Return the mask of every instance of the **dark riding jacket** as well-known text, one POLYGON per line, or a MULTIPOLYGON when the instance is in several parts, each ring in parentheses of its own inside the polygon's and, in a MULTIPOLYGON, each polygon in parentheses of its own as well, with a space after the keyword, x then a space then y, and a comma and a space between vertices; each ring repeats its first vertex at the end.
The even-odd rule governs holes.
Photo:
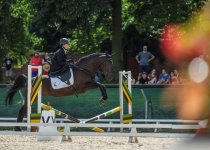
POLYGON ((65 67, 66 69, 68 65, 67 58, 64 48, 59 48, 61 49, 58 49, 55 53, 54 57, 53 57, 50 71, 53 73, 57 72, 61 72, 65 67))

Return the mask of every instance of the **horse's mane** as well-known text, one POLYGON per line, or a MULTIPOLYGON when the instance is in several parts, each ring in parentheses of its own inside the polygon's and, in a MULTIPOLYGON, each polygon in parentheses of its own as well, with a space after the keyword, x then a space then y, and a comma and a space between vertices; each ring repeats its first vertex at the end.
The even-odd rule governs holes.
POLYGON ((87 62, 87 61, 92 59, 95 58, 96 58, 103 55, 106 56, 105 53, 95 53, 88 55, 80 58, 76 63, 77 66, 78 64, 78 66, 82 64, 87 62))

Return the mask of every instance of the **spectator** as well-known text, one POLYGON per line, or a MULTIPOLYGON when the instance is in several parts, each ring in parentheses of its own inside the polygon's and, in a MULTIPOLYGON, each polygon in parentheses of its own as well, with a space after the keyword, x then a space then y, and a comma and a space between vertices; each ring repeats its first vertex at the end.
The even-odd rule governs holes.
POLYGON ((179 84, 179 79, 178 81, 177 75, 176 77, 173 71, 170 73, 170 83, 173 84, 179 84))
POLYGON ((148 80, 149 78, 148 84, 156 84, 157 80, 156 68, 155 70, 154 68, 148 76, 148 80))
POLYGON ((139 64, 139 73, 143 73, 144 72, 149 73, 149 62, 155 58, 154 55, 147 51, 147 47, 145 44, 143 47, 143 51, 138 53, 136 57, 136 59, 139 64))
POLYGON ((49 76, 48 77, 50 69, 51 59, 48 52, 46 52, 43 59, 42 60, 43 69, 42 72, 43 77, 44 77, 48 78, 49 76))
POLYGON ((160 74, 159 79, 157 83, 158 84, 169 84, 170 78, 169 74, 167 73, 165 69, 162 69, 162 73, 160 74))
POLYGON ((139 80, 141 79, 142 75, 140 72, 138 75, 137 81, 136 79, 136 84, 139 84, 139 80))
POLYGON ((175 76, 176 76, 180 84, 181 82, 181 80, 178 70, 174 69, 174 71, 173 71, 175 76))
MULTIPOLYGON (((42 60, 39 56, 39 54, 37 51, 31 59, 29 64, 35 66, 41 66, 42 64, 42 60)), ((32 77, 36 77, 38 74, 38 69, 34 68, 32 68, 32 77)))
POLYGON ((4 61, 4 65, 6 70, 5 71, 6 81, 10 83, 11 82, 12 72, 12 68, 13 60, 10 58, 9 53, 6 57, 6 59, 4 61))
POLYGON ((139 78, 138 79, 137 84, 148 84, 148 80, 149 82, 146 72, 143 72, 141 76, 141 74, 139 74, 139 78))
POLYGON ((45 61, 42 65, 42 73, 43 77, 48 78, 49 76, 48 77, 50 69, 50 64, 46 62, 45 61))
POLYGON ((132 78, 131 83, 133 85, 136 83, 135 78, 132 78))
POLYGON ((43 59, 42 60, 43 65, 45 63, 51 64, 51 59, 48 52, 46 52, 43 59))

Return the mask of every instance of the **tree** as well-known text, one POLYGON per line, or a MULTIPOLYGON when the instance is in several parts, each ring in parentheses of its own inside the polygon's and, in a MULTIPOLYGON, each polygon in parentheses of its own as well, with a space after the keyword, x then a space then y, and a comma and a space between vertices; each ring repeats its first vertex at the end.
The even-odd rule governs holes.
POLYGON ((205 4, 206 0, 178 0, 174 1, 168 0, 148 0, 144 1, 138 0, 125 0, 129 5, 127 6, 129 6, 126 10, 127 13, 126 16, 130 16, 135 17, 132 19, 132 23, 135 24, 137 29, 138 29, 139 33, 146 33, 148 37, 154 37, 158 40, 160 36, 163 28, 166 24, 183 24, 185 23, 195 15, 199 13, 205 4))
POLYGON ((112 28, 112 52, 114 53, 113 58, 115 70, 116 71, 115 74, 116 78, 118 76, 118 72, 121 70, 122 70, 123 54, 122 51, 122 35, 121 18, 121 8, 122 10, 121 0, 114 0, 113 2, 113 6, 112 23, 113 21, 112 28))
POLYGON ((7 51, 12 51, 15 56, 27 53, 29 49, 34 49, 46 51, 55 51, 59 38, 65 36, 72 39, 72 52, 88 53, 100 51, 101 42, 105 39, 112 39, 112 45, 113 53, 116 53, 116 57, 114 54, 114 61, 118 71, 122 66, 121 47, 122 31, 126 30, 131 25, 135 27, 139 33, 139 35, 145 35, 154 38, 159 39, 163 26, 169 23, 184 23, 200 10, 203 6, 206 0, 179 0, 175 1, 165 0, 148 0, 144 1, 140 0, 90 0, 63 0, 62 2, 59 0, 41 0, 37 1, 23 0, 10 0, 6 1, 0 0, 0 30, 2 34, 0 36, 0 48, 4 55, 7 51))
POLYGON ((0 0, 0 49, 1 53, 0 57, 1 61, 3 57, 8 53, 10 53, 13 58, 17 61, 23 61, 22 63, 26 61, 26 58, 28 58, 30 52, 38 43, 39 45, 39 40, 35 35, 30 33, 28 29, 30 22, 32 18, 32 14, 30 10, 30 3, 26 0, 7 0, 9 1, 0 0))
POLYGON ((44 49, 48 51, 53 51, 57 49, 59 39, 62 37, 68 37, 71 39, 72 47, 72 51, 77 52, 84 53, 88 53, 96 51, 99 51, 101 41, 110 35, 109 24, 107 27, 107 17, 111 16, 109 14, 111 7, 108 0, 93 0, 95 1, 89 0, 84 1, 82 0, 63 0, 62 2, 55 0, 46 1, 44 0, 38 1, 33 1, 33 7, 36 14, 31 27, 31 31, 36 33, 40 37, 45 39, 44 49))
MULTIPOLYGON (((204 4, 205 0, 184 0, 171 1, 169 0, 148 0, 144 1, 140 0, 94 0, 96 1, 88 0, 84 1, 80 0, 71 0, 73 1, 63 0, 62 2, 54 0, 47 1, 43 0, 38 1, 33 1, 33 7, 36 14, 31 27, 31 31, 35 32, 38 36, 43 38, 45 41, 44 49, 51 51, 55 50, 58 44, 56 44, 61 37, 66 36, 72 39, 72 52, 88 53, 100 51, 100 46, 104 39, 112 39, 112 53, 114 53, 113 57, 115 68, 117 72, 122 69, 123 55, 124 44, 122 44, 122 30, 126 31, 129 26, 134 26, 140 36, 145 35, 141 39, 148 41, 150 38, 158 40, 160 36, 163 26, 168 23, 183 23, 200 10, 204 4)), ((129 45, 137 45, 139 44, 126 43, 129 45)), ((136 47, 130 47, 130 49, 136 50, 136 47)), ((129 41, 137 41, 136 39, 132 40, 133 36, 129 41)), ((127 39, 124 36, 123 39, 127 39)), ((103 46, 103 48, 109 46, 103 46)))
POLYGON ((71 38, 71 52, 89 53, 101 50, 100 46, 104 39, 111 38, 112 36, 112 45, 113 53, 117 53, 113 57, 115 66, 117 71, 122 69, 122 57, 118 57, 122 55, 121 46, 121 38, 122 34, 121 23, 121 0, 94 0, 96 1, 89 0, 85 1, 79 0, 75 0, 71 1, 65 0, 61 3, 55 0, 47 1, 42 0, 40 1, 34 1, 33 5, 35 9, 36 15, 31 27, 31 31, 36 33, 39 36, 45 39, 45 49, 51 51, 56 50, 60 38, 65 36, 71 38))

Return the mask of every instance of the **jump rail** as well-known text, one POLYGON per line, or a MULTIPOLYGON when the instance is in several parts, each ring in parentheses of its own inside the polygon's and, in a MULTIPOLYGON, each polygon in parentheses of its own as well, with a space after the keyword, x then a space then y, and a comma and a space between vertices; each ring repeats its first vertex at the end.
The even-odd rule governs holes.
MULTIPOLYGON (((0 122, 0 127, 9 127, 20 126, 24 127, 35 126, 44 126, 63 127, 67 128, 72 127, 78 127, 83 128, 92 127, 111 128, 119 128, 117 129, 124 128, 145 129, 173 129, 177 130, 180 129, 184 130, 193 129, 198 129, 201 127, 198 125, 187 125, 161 124, 119 124, 89 123, 82 124, 80 123, 51 123, 47 124, 43 123, 20 123, 4 122, 0 122)), ((179 133, 152 133, 154 132, 146 133, 142 133, 137 130, 137 132, 136 133, 128 132, 105 132, 101 133, 93 132, 79 132, 81 131, 74 132, 76 131, 70 132, 59 132, 55 134, 56 133, 47 133, 43 134, 38 132, 31 132, 27 131, 23 132, 7 131, 0 131, 0 134, 5 135, 28 135, 33 136, 31 135, 50 136, 59 136, 63 135, 78 136, 107 136, 134 137, 171 137, 187 138, 191 138, 195 135, 193 134, 179 133)))
MULTIPOLYGON (((133 119, 133 122, 136 123, 150 122, 151 123, 197 123, 201 120, 187 120, 171 119, 133 119)), ((119 119, 98 119, 100 120, 96 120, 96 122, 105 122, 109 123, 114 122, 118 122, 121 120, 119 119)), ((3 116, 1 119, 0 117, 0 121, 14 121, 18 120, 16 118, 6 117, 4 118, 3 116)), ((71 122, 70 120, 63 118, 56 118, 56 121, 59 122, 71 122)), ((82 121, 86 120, 87 119, 83 118, 82 119, 78 119, 82 121)), ((25 121, 27 121, 27 118, 22 119, 25 121)))
POLYGON ((1 122, 0 125, 0 127, 6 127, 23 126, 45 126, 62 127, 78 127, 82 128, 91 127, 95 127, 110 128, 139 128, 150 129, 154 128, 171 129, 197 129, 201 127, 198 125, 183 125, 165 124, 113 124, 95 123, 46 123, 17 123, 5 122, 1 122))

